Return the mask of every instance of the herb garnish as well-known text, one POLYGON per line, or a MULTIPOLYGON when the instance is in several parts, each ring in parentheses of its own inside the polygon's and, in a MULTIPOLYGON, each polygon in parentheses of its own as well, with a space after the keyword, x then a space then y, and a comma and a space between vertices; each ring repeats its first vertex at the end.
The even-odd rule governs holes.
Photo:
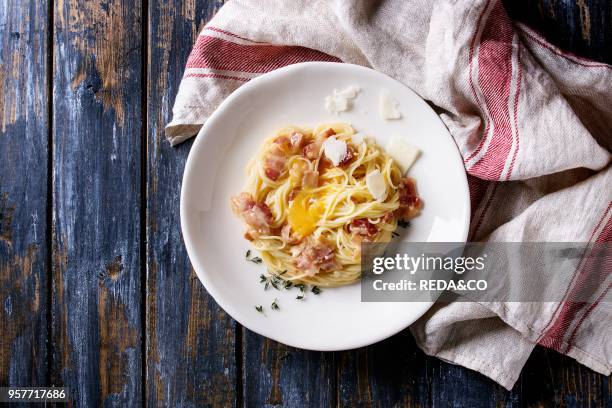
POLYGON ((399 220, 398 222, 398 226, 402 227, 400 228, 405 228, 409 227, 410 223, 407 221, 403 220, 399 220))
POLYGON ((258 305, 260 306, 255 306, 255 309, 260 313, 264 314, 263 307, 262 305, 258 305))
MULTIPOLYGON (((271 286, 275 289, 280 291, 281 289, 289 290, 294 287, 300 291, 295 299, 300 300, 305 298, 306 293, 309 289, 313 294, 318 295, 321 293, 321 289, 315 285, 311 287, 303 283, 295 284, 290 280, 281 278, 281 276, 288 272, 285 270, 277 274, 268 271, 268 274, 260 274, 260 283, 264 284, 264 290, 267 290, 271 286)), ((271 306, 273 310, 280 310, 277 298, 275 299, 271 306)), ((259 311, 259 307, 255 308, 259 311)))
POLYGON ((303 284, 299 284, 295 286, 300 289, 298 290, 300 291, 297 297, 295 298, 298 300, 300 300, 304 299, 305 293, 305 285, 303 284))
POLYGON ((251 250, 247 250, 245 257, 247 261, 248 261, 252 262, 256 264, 260 264, 264 261, 259 257, 251 257, 251 250))
POLYGON ((400 234, 394 231, 392 233, 393 238, 394 237, 398 237, 400 234))

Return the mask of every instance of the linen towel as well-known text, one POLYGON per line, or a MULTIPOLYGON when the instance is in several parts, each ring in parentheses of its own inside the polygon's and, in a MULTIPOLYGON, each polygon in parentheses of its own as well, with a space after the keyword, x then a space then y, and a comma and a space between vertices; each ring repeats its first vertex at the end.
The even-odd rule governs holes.
MULTIPOLYGON (((501 0, 382 0, 378 1, 332 0, 232 0, 203 28, 190 55, 173 110, 173 118, 166 128, 168 139, 174 145, 194 135, 225 96, 250 79, 280 67, 304 61, 334 61, 365 65, 403 82, 435 107, 458 145, 468 173, 472 211, 470 241, 608 242, 612 241, 612 169, 610 165, 612 141, 612 67, 561 51, 530 29, 509 19, 501 0)), ((612 280, 608 264, 602 284, 592 290, 590 303, 572 301, 589 276, 579 269, 567 288, 563 302, 516 303, 478 303, 456 302, 436 305, 410 328, 423 352, 483 373, 510 390, 536 343, 552 348, 607 376, 612 366, 612 308, 608 298, 612 280)))

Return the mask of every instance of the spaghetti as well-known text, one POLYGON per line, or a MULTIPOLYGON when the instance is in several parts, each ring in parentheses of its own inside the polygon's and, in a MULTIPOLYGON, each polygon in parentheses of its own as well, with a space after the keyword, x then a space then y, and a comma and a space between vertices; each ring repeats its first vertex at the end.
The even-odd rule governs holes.
POLYGON ((245 191, 232 199, 232 209, 247 225, 245 236, 261 253, 261 257, 272 274, 282 274, 283 279, 298 283, 304 283, 327 287, 344 285, 360 280, 361 242, 389 242, 400 220, 408 220, 418 215, 423 205, 417 194, 414 180, 403 176, 400 169, 391 157, 372 140, 357 134, 349 124, 340 123, 319 126, 313 129, 293 127, 283 128, 265 142, 256 156, 247 167, 247 181, 245 191))

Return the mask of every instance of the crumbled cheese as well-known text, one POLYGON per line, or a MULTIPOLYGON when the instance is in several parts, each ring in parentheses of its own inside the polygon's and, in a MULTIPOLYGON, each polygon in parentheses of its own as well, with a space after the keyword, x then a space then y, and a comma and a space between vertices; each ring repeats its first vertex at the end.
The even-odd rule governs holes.
POLYGON ((352 137, 352 142, 356 144, 360 144, 364 142, 365 140, 365 138, 363 134, 361 133, 355 133, 352 137))
POLYGON ((340 112, 346 111, 348 108, 348 100, 345 98, 337 96, 334 92, 334 94, 326 97, 325 102, 325 108, 327 111, 336 115, 340 112))
POLYGON ((338 166, 341 161, 346 157, 347 153, 347 146, 346 142, 338 140, 333 136, 326 139, 323 143, 323 148, 325 156, 330 160, 331 160, 334 166, 338 166))
POLYGON ((382 118, 386 120, 399 119, 403 116, 399 110, 399 104, 391 95, 387 89, 383 89, 380 91, 379 102, 379 112, 382 118))
POLYGON ((336 115, 340 112, 346 111, 350 109, 350 103, 349 101, 355 98, 360 90, 357 86, 352 85, 342 90, 339 91, 336 89, 333 90, 333 94, 325 98, 325 108, 327 111, 336 115))
POLYGON ((387 191, 385 181, 383 176, 378 169, 377 169, 367 174, 365 180, 367 188, 375 199, 381 201, 385 199, 387 191))
POLYGON ((391 157, 395 160, 403 174, 407 172, 417 159, 421 152, 418 148, 404 141, 404 139, 397 136, 393 136, 387 145, 386 150, 391 157))
MULTIPOLYGON (((361 90, 358 86, 352 85, 349 86, 343 90, 337 92, 337 94, 347 99, 351 99, 355 98, 360 91, 361 90)), ((333 91, 336 93, 336 90, 333 91)))

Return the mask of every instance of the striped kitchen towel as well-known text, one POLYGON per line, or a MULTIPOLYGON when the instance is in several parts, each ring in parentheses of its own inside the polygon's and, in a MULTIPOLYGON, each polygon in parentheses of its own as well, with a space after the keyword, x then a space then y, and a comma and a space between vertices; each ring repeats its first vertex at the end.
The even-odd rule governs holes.
MULTIPOLYGON (((612 140, 612 66, 584 59, 557 49, 532 30, 509 19, 501 0, 377 1, 341 0, 233 0, 227 3, 201 32, 189 58, 173 110, 173 118, 165 130, 172 145, 193 136, 224 97, 250 79, 280 67, 304 61, 335 61, 364 65, 384 73, 409 86, 436 107, 460 149, 468 174, 472 206, 471 241, 608 242, 612 241, 612 169, 610 165, 612 140)), ((534 346, 540 344, 570 356, 594 370, 609 375, 612 367, 612 304, 608 302, 611 280, 609 267, 600 285, 592 290, 590 303, 572 301, 588 279, 587 268, 579 268, 568 286, 563 302, 518 303, 454 303, 437 305, 410 328, 420 347, 427 353, 478 371, 511 389, 534 346)))

